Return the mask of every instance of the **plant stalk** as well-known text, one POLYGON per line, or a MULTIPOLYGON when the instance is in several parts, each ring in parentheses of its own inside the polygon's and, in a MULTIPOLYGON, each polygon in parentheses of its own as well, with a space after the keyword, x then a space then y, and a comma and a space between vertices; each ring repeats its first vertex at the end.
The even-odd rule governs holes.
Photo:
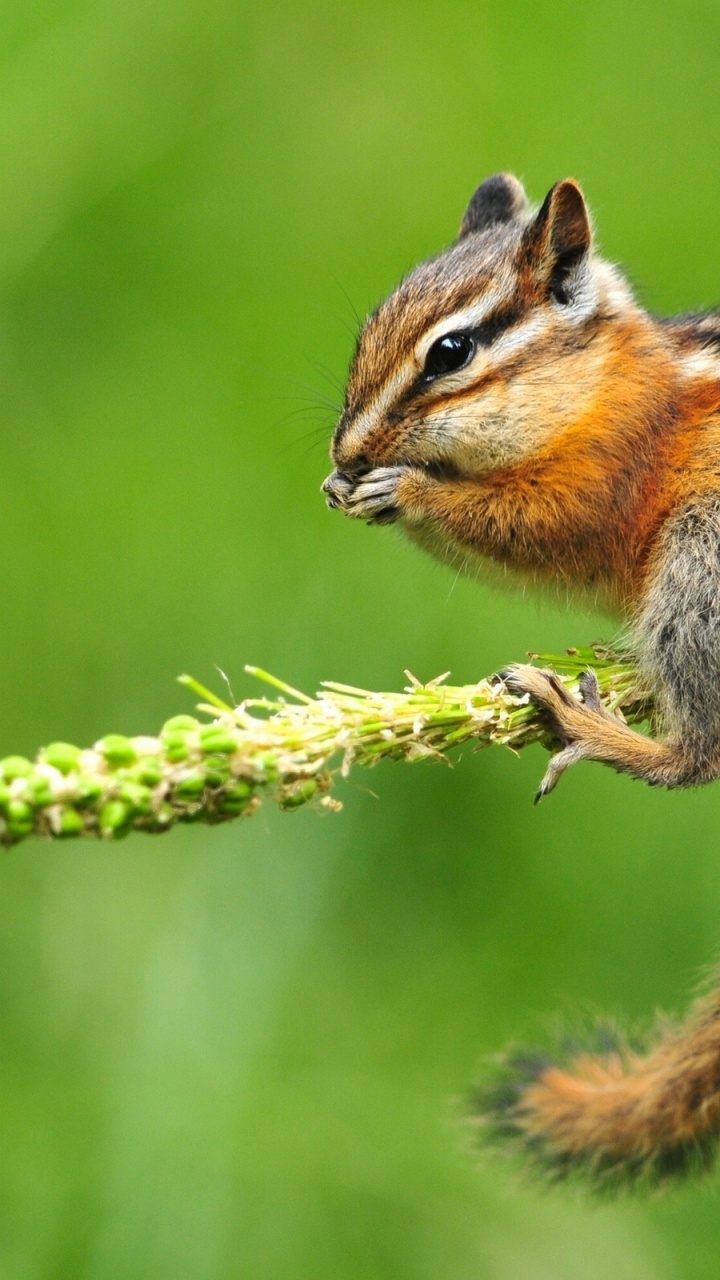
MULTIPOLYGON (((337 811, 343 805, 332 793, 336 780, 358 766, 373 766, 383 759, 415 761, 443 759, 466 742, 478 749, 496 744, 515 750, 539 742, 551 749, 553 741, 536 708, 524 697, 513 696, 497 675, 463 687, 449 684, 445 675, 423 684, 406 671, 408 683, 401 692, 378 693, 328 681, 313 699, 258 668, 245 668, 272 689, 273 697, 251 698, 232 708, 187 675, 179 680, 203 699, 198 709, 203 718, 181 714, 166 721, 157 736, 106 735, 87 750, 59 741, 41 749, 34 761, 15 755, 0 761, 0 844, 11 846, 32 834, 61 839, 86 835, 115 840, 135 830, 161 834, 179 822, 219 823, 254 813, 266 797, 288 811, 309 804, 337 811)), ((634 725, 646 719, 652 703, 631 662, 604 646, 569 650, 565 656, 530 655, 555 671, 575 693, 581 673, 590 667, 596 672, 604 702, 634 725)))

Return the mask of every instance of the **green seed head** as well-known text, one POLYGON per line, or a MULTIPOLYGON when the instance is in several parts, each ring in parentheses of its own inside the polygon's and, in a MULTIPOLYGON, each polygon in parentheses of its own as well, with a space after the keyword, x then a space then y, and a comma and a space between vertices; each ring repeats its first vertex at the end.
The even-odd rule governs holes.
POLYGON ((233 782, 229 783, 220 796, 217 808, 219 813, 229 816, 236 816, 245 811, 254 793, 254 787, 245 779, 238 779, 233 782))
POLYGON ((248 799, 236 799, 232 797, 224 797, 217 806, 217 812, 228 817, 238 816, 244 812, 248 805, 248 799))
POLYGON ((33 832, 33 824, 32 820, 22 822, 8 819, 5 840, 8 843, 14 843, 32 834, 33 832))
POLYGON ((254 789, 250 782, 245 779, 237 779, 227 785, 224 794, 227 799, 241 800, 246 801, 252 794, 254 789))

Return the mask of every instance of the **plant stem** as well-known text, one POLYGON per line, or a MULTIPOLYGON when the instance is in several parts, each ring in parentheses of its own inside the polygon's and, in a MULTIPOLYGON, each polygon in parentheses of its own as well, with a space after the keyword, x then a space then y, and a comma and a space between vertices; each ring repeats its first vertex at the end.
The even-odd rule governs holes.
MULTIPOLYGON (((117 839, 136 829, 160 834, 179 822, 218 823, 255 812, 265 797, 273 798, 285 810, 311 802, 336 811, 342 804, 329 794, 338 775, 346 775, 351 767, 375 765, 380 759, 438 759, 467 741, 477 749, 498 743, 514 750, 538 742, 552 747, 552 740, 532 703, 509 693, 498 676, 455 687, 443 676, 423 685, 407 672, 408 684, 401 693, 376 693, 329 681, 313 699, 256 667, 246 670, 280 693, 276 698, 249 699, 233 709, 187 675, 179 679, 206 700, 198 708, 209 720, 181 714, 167 721, 156 737, 108 735, 86 750, 58 741, 40 751, 34 762, 15 755, 0 761, 0 844, 13 845, 32 833, 60 839, 81 835, 117 839)), ((571 690, 577 691, 579 675, 589 666, 596 672, 604 701, 633 724, 646 719, 651 703, 632 664, 603 645, 556 655, 531 655, 556 671, 571 690)))

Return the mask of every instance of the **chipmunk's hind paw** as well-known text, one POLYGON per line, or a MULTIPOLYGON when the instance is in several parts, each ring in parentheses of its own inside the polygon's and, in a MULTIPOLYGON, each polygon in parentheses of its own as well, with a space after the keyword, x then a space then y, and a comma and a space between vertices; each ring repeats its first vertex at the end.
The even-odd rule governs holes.
POLYGON ((582 702, 570 691, 556 673, 526 664, 514 664, 504 672, 502 677, 508 691, 520 696, 526 693, 537 707, 550 732, 560 742, 562 749, 552 756, 534 799, 536 804, 553 790, 563 772, 570 766, 591 755, 591 748, 586 736, 590 726, 588 716, 607 715, 601 700, 597 677, 590 669, 581 675, 579 685, 582 702))

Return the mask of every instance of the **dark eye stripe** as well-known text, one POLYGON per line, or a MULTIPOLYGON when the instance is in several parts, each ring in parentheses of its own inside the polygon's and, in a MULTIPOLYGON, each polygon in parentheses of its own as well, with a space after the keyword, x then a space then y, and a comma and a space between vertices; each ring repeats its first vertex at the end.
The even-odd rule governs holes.
POLYGON ((516 324, 521 318, 522 313, 516 308, 507 308, 506 310, 497 312, 474 328, 472 332, 478 346, 489 347, 505 332, 516 324))
MULTIPOLYGON (((523 310, 517 306, 509 306, 502 310, 497 311, 481 323, 470 329, 458 331, 472 338, 475 348, 488 348, 501 336, 524 318, 527 314, 527 309, 523 310)), ((394 410, 401 414, 416 398, 419 393, 427 394, 429 387, 429 380, 423 371, 404 394, 400 396, 394 410)), ((430 385, 434 384, 434 378, 430 385)))

